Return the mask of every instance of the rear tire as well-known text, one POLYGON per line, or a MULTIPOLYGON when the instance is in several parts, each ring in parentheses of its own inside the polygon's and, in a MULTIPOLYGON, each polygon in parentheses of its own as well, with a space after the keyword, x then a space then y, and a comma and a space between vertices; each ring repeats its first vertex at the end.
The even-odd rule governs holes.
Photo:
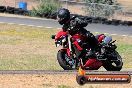
POLYGON ((4 13, 6 11, 6 7, 4 6, 0 6, 0 12, 4 13))
POLYGON ((65 57, 65 56, 67 53, 63 50, 59 50, 57 54, 57 59, 59 63, 60 66, 65 70, 74 70, 74 69, 70 67, 70 65, 66 62, 65 57))
POLYGON ((122 68, 123 64, 122 59, 118 52, 116 50, 115 53, 116 54, 119 61, 115 63, 116 65, 117 66, 111 65, 113 64, 109 62, 111 61, 106 61, 102 64, 104 64, 103 67, 108 71, 120 71, 122 68))
POLYGON ((16 8, 8 6, 6 10, 7 13, 14 14, 14 9, 16 8))

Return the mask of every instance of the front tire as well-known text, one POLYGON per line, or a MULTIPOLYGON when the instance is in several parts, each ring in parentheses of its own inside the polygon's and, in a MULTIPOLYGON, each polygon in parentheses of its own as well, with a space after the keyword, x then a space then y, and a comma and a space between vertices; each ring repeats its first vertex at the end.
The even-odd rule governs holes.
POLYGON ((65 58, 65 54, 66 55, 68 54, 63 50, 59 50, 57 54, 57 59, 59 63, 60 66, 65 70, 75 70, 66 62, 65 58))
POLYGON ((123 66, 123 62, 122 62, 122 59, 121 56, 119 54, 116 50, 115 53, 117 56, 118 61, 114 62, 115 65, 113 65, 111 62, 107 60, 107 61, 106 61, 103 63, 103 66, 107 71, 120 71, 122 69, 122 66, 123 66), (115 66, 116 65, 116 66, 115 66))

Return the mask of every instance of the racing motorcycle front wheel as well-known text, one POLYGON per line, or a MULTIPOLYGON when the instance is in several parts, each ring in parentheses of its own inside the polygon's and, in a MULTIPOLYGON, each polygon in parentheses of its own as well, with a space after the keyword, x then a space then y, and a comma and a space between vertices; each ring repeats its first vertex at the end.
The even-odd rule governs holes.
POLYGON ((75 65, 73 61, 72 63, 74 64, 72 65, 70 65, 69 62, 65 59, 69 59, 68 55, 67 55, 66 51, 62 50, 59 50, 57 54, 57 59, 59 63, 60 66, 65 70, 75 70, 77 68, 74 66, 73 65, 75 65))
POLYGON ((123 64, 122 59, 118 52, 116 51, 114 52, 116 56, 116 59, 118 60, 112 61, 107 60, 103 62, 103 67, 108 71, 120 71, 122 68, 123 64))

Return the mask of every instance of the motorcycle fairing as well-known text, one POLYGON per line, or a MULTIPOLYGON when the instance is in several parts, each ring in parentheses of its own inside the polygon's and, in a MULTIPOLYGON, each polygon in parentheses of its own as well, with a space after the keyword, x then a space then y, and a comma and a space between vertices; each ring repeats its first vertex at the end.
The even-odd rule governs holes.
POLYGON ((67 32, 61 31, 57 33, 55 37, 55 40, 59 40, 62 36, 65 36, 69 33, 67 32))
POLYGON ((93 58, 91 58, 87 60, 84 66, 84 67, 88 67, 92 69, 96 69, 101 67, 103 63, 101 61, 97 61, 96 57, 95 59, 93 58))
POLYGON ((97 35, 96 37, 98 41, 98 42, 102 42, 102 41, 105 37, 105 35, 103 34, 99 34, 101 35, 97 35))
POLYGON ((74 41, 76 41, 78 39, 83 40, 83 38, 80 34, 76 34, 74 35, 70 38, 74 41))
POLYGON ((81 47, 77 41, 73 42, 73 44, 79 49, 77 50, 81 50, 80 51, 84 49, 82 48, 81 47))

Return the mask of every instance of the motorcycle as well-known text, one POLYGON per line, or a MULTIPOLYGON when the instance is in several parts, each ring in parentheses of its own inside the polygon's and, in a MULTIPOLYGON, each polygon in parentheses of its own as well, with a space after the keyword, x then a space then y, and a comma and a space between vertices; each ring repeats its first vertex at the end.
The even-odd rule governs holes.
POLYGON ((95 58, 93 59, 90 58, 86 55, 90 52, 90 48, 86 48, 85 50, 86 51, 82 53, 80 52, 84 49, 80 46, 81 41, 84 39, 80 34, 76 34, 72 36, 67 32, 59 31, 56 35, 52 35, 52 39, 56 40, 55 41, 56 47, 61 46, 62 46, 62 50, 61 48, 57 53, 57 59, 59 63, 60 66, 65 70, 75 70, 79 68, 81 66, 85 66, 87 63, 92 62, 93 63, 89 65, 91 66, 84 68, 87 70, 97 70, 102 66, 108 71, 120 71, 122 68, 123 64, 122 59, 118 52, 116 50, 117 46, 114 44, 116 40, 114 41, 113 41, 111 36, 107 36, 103 34, 97 35, 96 36, 97 39, 99 43, 98 45, 100 46, 100 50, 99 52, 95 52, 95 58), (88 61, 89 59, 89 62, 88 61))

